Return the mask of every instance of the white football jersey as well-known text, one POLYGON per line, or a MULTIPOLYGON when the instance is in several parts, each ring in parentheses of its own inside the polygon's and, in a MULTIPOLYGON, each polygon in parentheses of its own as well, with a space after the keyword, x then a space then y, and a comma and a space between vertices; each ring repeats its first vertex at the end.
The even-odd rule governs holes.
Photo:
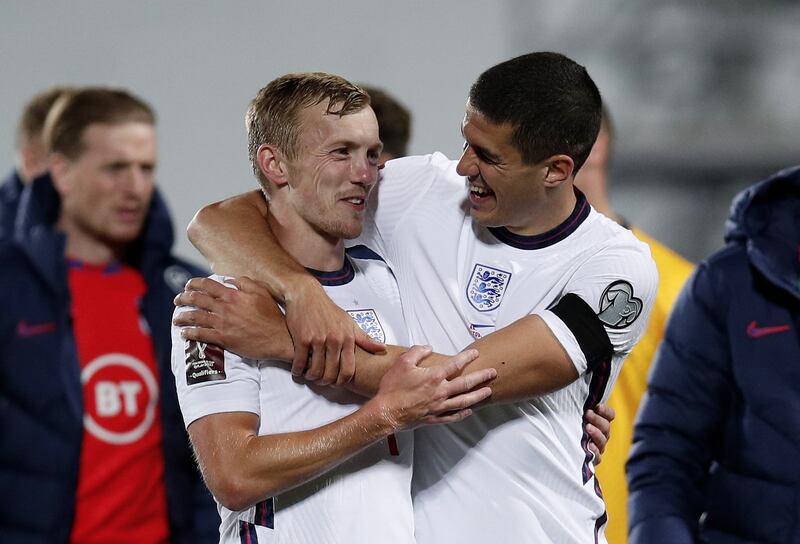
MULTIPOLYGON (((413 514, 410 494, 413 433, 396 434, 374 444, 317 478, 241 511, 232 511, 218 504, 221 519, 220 542, 233 544, 241 542, 331 544, 413 543, 413 514)), ((359 408, 363 399, 343 389, 317 386, 291 376, 286 363, 248 360, 214 346, 184 341, 180 336, 180 329, 173 326, 172 368, 175 374, 179 400, 186 426, 205 415, 236 411, 250 412, 260 416, 259 435, 300 431, 316 428, 346 416, 359 408)), ((333 301, 348 312, 368 335, 382 342, 407 344, 408 340, 395 279, 384 262, 348 256, 340 272, 314 272, 333 301)), ((364 254, 356 250, 348 254, 364 254)))
POLYGON ((397 277, 412 342, 431 344, 437 352, 455 353, 476 339, 532 313, 541 316, 569 354, 580 377, 564 389, 523 402, 482 408, 462 423, 417 429, 413 489, 417 542, 421 544, 508 542, 604 542, 603 526, 607 518, 600 490, 595 478, 583 422, 583 411, 606 398, 623 360, 644 329, 657 286, 657 273, 648 248, 627 230, 593 210, 580 192, 571 217, 549 232, 535 236, 518 236, 502 228, 485 228, 470 220, 465 179, 455 173, 455 163, 440 154, 389 161, 371 203, 370 216, 360 241, 384 256, 397 277), (595 357, 598 336, 607 347, 604 361, 595 357), (586 331, 588 322, 594 326, 595 337, 586 331), (580 305, 583 313, 572 311, 580 305))

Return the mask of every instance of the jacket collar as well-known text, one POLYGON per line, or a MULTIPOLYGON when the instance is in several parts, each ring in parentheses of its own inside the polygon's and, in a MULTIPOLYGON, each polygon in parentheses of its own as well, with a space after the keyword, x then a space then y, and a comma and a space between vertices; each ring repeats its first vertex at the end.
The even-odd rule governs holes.
POLYGON ((792 294, 795 298, 800 299, 800 221, 797 214, 800 209, 800 165, 779 172, 741 192, 733 201, 730 216, 726 224, 725 241, 745 245, 749 260, 770 282, 792 294))

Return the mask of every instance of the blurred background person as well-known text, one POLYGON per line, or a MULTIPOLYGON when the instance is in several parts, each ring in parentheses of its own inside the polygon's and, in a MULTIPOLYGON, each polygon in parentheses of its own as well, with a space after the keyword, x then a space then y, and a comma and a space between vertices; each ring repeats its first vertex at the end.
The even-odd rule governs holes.
POLYGON ((49 151, 50 177, 39 177, 24 188, 15 235, 0 242, 0 286, 4 301, 0 316, 0 436, 0 494, 8 499, 0 517, 0 543, 84 543, 180 543, 215 542, 219 518, 193 460, 179 410, 170 365, 172 299, 189 277, 205 272, 169 254, 173 239, 171 221, 162 201, 153 198, 157 161, 155 115, 149 105, 124 90, 86 87, 57 102, 45 125, 44 141, 49 151))
POLYGON ((369 94, 372 108, 378 121, 380 138, 384 146, 379 161, 381 166, 388 160, 406 156, 408 152, 408 146, 411 136, 411 125, 412 119, 409 110, 393 96, 381 88, 368 85, 359 85, 369 94))
POLYGON ((16 133, 16 164, 14 169, 0 184, 0 237, 9 236, 13 231, 13 227, 20 196, 24 187, 36 177, 47 172, 48 166, 48 153, 42 138, 46 117, 54 103, 61 97, 72 92, 74 88, 65 86, 54 86, 32 97, 25 106, 18 122, 16 133))
POLYGON ((609 167, 614 151, 615 132, 612 119, 606 106, 604 106, 600 131, 589 157, 576 177, 575 184, 585 195, 594 208, 608 217, 631 229, 638 238, 648 244, 659 272, 659 288, 646 331, 639 342, 625 360, 610 397, 609 404, 617 413, 613 429, 613 438, 609 443, 602 463, 596 467, 609 517, 606 533, 609 543, 622 544, 626 542, 627 528, 627 484, 625 476, 625 466, 632 439, 634 420, 643 394, 646 388, 649 370, 657 348, 662 339, 666 321, 675 299, 692 269, 691 263, 667 247, 631 225, 613 209, 609 195, 609 167))
POLYGON ((797 328, 800 323, 800 260, 797 255, 800 238, 800 166, 780 172, 742 192, 734 201, 726 228, 726 246, 702 262, 679 295, 654 365, 648 388, 634 432, 634 441, 628 466, 630 490, 630 542, 634 544, 730 543, 800 543, 800 511, 797 507, 800 472, 795 461, 800 454, 800 350, 797 328))

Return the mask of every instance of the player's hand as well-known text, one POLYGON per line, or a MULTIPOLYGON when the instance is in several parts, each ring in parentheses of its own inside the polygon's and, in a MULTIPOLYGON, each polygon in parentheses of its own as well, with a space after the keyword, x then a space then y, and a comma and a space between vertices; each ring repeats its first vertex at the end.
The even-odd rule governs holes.
POLYGON ((175 297, 175 306, 189 306, 194 308, 175 316, 174 324, 183 327, 182 336, 186 339, 218 345, 241 356, 256 359, 267 359, 292 360, 293 348, 283 315, 270 293, 263 285, 246 277, 232 278, 224 280, 237 289, 231 289, 210 278, 193 278, 186 285, 184 291, 175 297))
POLYGON ((585 414, 585 429, 590 438, 588 447, 594 454, 594 464, 597 465, 602 461, 602 456, 610 439, 611 431, 611 423, 615 417, 615 411, 609 406, 602 404, 598 404, 594 409, 587 410, 585 414))
POLYGON ((446 364, 428 368, 420 366, 420 362, 432 352, 430 347, 414 346, 397 360, 382 378, 377 394, 370 402, 377 403, 395 430, 412 428, 421 424, 449 423, 462 420, 472 414, 470 407, 491 396, 491 388, 485 385, 498 374, 494 368, 484 369, 459 376, 464 367, 478 356, 477 350, 470 349, 449 358, 446 364))
POLYGON ((381 352, 385 350, 384 344, 374 341, 358 327, 349 314, 333 303, 318 283, 315 280, 298 289, 290 296, 286 296, 286 322, 294 344, 294 351, 292 359, 292 373, 322 385, 335 384, 340 385, 350 382, 355 372, 355 351, 356 345, 371 353, 381 352))

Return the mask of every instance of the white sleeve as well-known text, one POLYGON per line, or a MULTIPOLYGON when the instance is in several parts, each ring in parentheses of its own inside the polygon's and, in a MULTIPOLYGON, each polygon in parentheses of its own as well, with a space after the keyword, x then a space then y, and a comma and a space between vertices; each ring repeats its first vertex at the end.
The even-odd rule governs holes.
POLYGON ((392 261, 392 253, 395 231, 401 227, 408 212, 416 207, 419 202, 427 196, 440 176, 451 166, 452 162, 439 152, 431 155, 405 157, 388 161, 380 173, 378 183, 370 195, 362 233, 355 242, 367 246, 388 261, 392 261))
POLYGON ((647 246, 637 241, 631 241, 605 249, 587 260, 575 273, 567 284, 562 299, 554 307, 538 313, 554 334, 570 356, 580 375, 592 369, 592 354, 600 341, 591 330, 604 330, 613 356, 620 359, 628 354, 645 330, 648 318, 654 302, 658 283, 658 273, 647 246), (558 312, 560 304, 569 293, 575 295, 588 306, 591 312, 579 317, 576 312, 558 312))
MULTIPOLYGON (((186 428, 194 421, 206 415, 225 412, 250 412, 260 416, 260 374, 257 361, 241 358, 214 345, 184 340, 181 336, 179 327, 172 325, 172 350, 171 363, 176 385, 179 402, 186 428)), ((191 309, 190 307, 179 307, 174 311, 174 316, 191 309)), ((212 279, 222 282, 222 277, 212 275, 212 279)), ((223 284, 232 288, 230 284, 223 284)))

